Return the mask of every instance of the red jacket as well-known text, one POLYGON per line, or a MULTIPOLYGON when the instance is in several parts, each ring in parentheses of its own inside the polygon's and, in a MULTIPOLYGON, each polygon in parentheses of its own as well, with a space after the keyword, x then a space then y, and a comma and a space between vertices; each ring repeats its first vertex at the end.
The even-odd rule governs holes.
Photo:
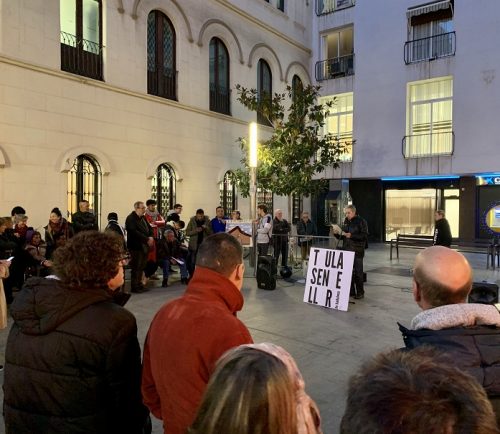
POLYGON ((144 402, 156 418, 163 419, 164 434, 184 434, 193 421, 199 404, 216 362, 225 351, 236 346, 253 342, 248 330, 242 322, 236 318, 236 312, 243 308, 243 296, 236 286, 225 277, 207 268, 197 267, 194 276, 182 297, 164 305, 153 319, 145 342, 143 362, 142 389, 144 402))

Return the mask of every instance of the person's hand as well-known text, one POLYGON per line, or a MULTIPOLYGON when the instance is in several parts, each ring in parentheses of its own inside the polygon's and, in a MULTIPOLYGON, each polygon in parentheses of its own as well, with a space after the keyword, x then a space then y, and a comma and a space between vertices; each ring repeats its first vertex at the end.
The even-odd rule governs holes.
POLYGON ((203 225, 202 227, 198 227, 196 228, 196 232, 202 232, 204 228, 203 225))
POLYGON ((154 239, 151 237, 149 237, 147 243, 148 246, 151 247, 154 245, 154 239))
POLYGON ((345 232, 344 235, 346 238, 351 238, 351 233, 347 232, 345 232))
POLYGON ((12 261, 4 260, 0 260, 0 264, 8 268, 9 266, 10 268, 11 262, 12 261))
POLYGON ((173 259, 171 257, 170 262, 170 263, 175 265, 177 262, 173 259))
POLYGON ((14 236, 18 238, 20 238, 20 234, 18 233, 14 233, 14 236))
POLYGON ((52 265, 52 261, 48 260, 46 260, 42 262, 42 265, 45 267, 52 267, 53 263, 52 265))

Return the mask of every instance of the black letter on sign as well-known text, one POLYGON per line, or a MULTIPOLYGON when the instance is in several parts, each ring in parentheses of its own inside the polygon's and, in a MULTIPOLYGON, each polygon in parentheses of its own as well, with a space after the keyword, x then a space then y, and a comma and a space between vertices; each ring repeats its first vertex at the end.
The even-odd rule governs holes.
POLYGON ((331 290, 329 289, 328 288, 326 296, 325 307, 331 307, 331 298, 333 294, 331 290))

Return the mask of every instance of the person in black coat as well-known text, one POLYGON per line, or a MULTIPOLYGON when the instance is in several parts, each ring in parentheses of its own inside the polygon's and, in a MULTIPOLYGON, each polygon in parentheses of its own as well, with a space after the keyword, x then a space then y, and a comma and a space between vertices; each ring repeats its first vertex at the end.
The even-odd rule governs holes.
POLYGON ((452 239, 451 231, 449 223, 445 217, 445 212, 442 210, 437 210, 435 213, 435 227, 434 234, 433 245, 439 245, 447 247, 451 247, 452 239))
POLYGON ((272 230, 272 235, 274 255, 277 265, 281 254, 281 267, 287 267, 288 253, 289 242, 288 238, 291 228, 290 224, 287 220, 283 218, 283 213, 281 209, 277 209, 275 212, 275 216, 273 221, 272 230))
POLYGON ((87 230, 99 230, 95 215, 89 211, 90 203, 86 200, 80 200, 79 203, 79 211, 72 215, 72 225, 75 233, 87 230))
POLYGON ((368 228, 366 220, 359 216, 354 205, 348 205, 345 209, 345 213, 346 217, 343 224, 341 233, 334 236, 343 240, 343 249, 354 252, 355 256, 353 266, 353 274, 351 282, 351 287, 350 294, 356 299, 360 299, 364 298, 364 286, 363 261, 365 250, 367 246, 368 228))
POLYGON ((113 212, 110 212, 107 217, 108 223, 105 229, 105 232, 111 232, 115 234, 120 237, 120 238, 123 242, 124 250, 127 250, 125 235, 125 231, 123 227, 118 223, 118 217, 117 213, 113 212))
POLYGON ((127 216, 125 225, 127 233, 127 247, 131 256, 130 269, 131 267, 131 292, 140 293, 147 291, 142 282, 142 275, 147 263, 147 259, 150 248, 152 248, 154 243, 153 231, 150 225, 144 217, 146 209, 144 202, 139 201, 134 204, 134 211, 127 216))
POLYGON ((94 231, 86 231, 79 234, 54 253, 54 268, 57 278, 30 278, 12 304, 11 311, 14 322, 7 341, 4 381, 4 415, 6 434, 44 434, 48 433, 71 434, 83 433, 104 434, 141 434, 148 417, 147 409, 143 406, 140 388, 141 376, 141 354, 137 336, 136 320, 130 312, 114 302, 114 296, 124 280, 123 263, 124 252, 119 239, 113 235, 94 231))

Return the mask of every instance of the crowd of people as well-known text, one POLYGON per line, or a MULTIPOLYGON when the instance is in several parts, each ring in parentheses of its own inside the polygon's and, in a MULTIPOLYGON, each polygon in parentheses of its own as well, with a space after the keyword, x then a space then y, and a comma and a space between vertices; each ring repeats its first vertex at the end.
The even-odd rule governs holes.
MULTIPOLYGON (((61 217, 48 224, 45 231, 65 232, 65 243, 53 244, 51 255, 47 258, 48 242, 42 244, 40 232, 30 230, 25 212, 15 214, 17 232, 10 219, 0 220, 0 234, 13 229, 16 239, 24 238, 24 250, 39 268, 37 275, 26 282, 9 309, 14 321, 6 344, 4 381, 4 418, 7 433, 115 433, 146 434, 151 432, 151 415, 163 421, 164 434, 321 434, 321 415, 313 399, 306 393, 305 382, 291 354, 273 343, 254 343, 249 329, 237 316, 245 302, 241 291, 245 272, 241 242, 221 229, 225 218, 220 210, 211 221, 200 208, 186 226, 187 243, 183 238, 179 205, 164 218, 157 213, 154 201, 137 202, 126 220, 127 240, 115 214, 109 214, 107 231, 98 232, 85 204, 80 207, 79 225, 70 225, 61 217), (161 307, 150 324, 141 358, 135 316, 124 308, 120 290, 124 283, 124 267, 130 260, 133 288, 141 290, 149 262, 160 263, 167 280, 172 266, 180 264, 181 278, 187 285, 185 294, 161 307)), ((440 434, 457 433, 490 434, 500 433, 497 425, 500 359, 500 316, 495 306, 466 304, 473 283, 470 265, 462 254, 442 246, 432 246, 416 256, 413 278, 413 297, 422 310, 407 328, 401 326, 405 348, 376 355, 350 379, 345 411, 340 428, 341 434, 395 433, 440 434)), ((346 246, 364 253, 364 223, 356 218, 355 207, 346 208, 346 221, 337 238, 356 242, 346 246)), ((261 241, 275 224, 280 233, 287 234, 291 227, 278 211, 272 220, 265 207, 259 207, 261 241)), ((8 280, 15 261, 0 261, 0 276, 8 280)), ((0 327, 6 325, 6 318, 0 316, 0 327)))

